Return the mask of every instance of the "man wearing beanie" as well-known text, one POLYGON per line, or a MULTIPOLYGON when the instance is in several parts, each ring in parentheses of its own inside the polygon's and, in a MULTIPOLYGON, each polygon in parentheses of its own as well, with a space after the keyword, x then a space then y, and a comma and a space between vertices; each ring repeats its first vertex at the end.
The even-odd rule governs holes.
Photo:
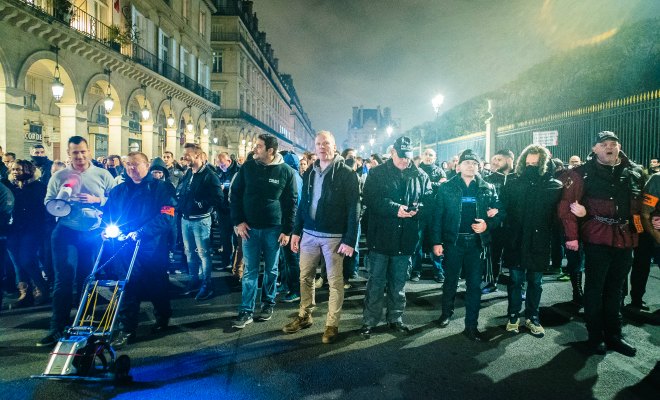
POLYGON ((467 288, 465 302, 465 334, 471 341, 483 341, 484 339, 477 328, 481 294, 480 285, 485 262, 491 240, 490 229, 499 226, 504 216, 494 185, 484 181, 478 172, 479 158, 471 149, 463 151, 459 158, 459 173, 441 186, 436 198, 436 204, 432 226, 433 251, 436 256, 445 255, 445 281, 443 286, 442 313, 438 323, 443 328, 449 325, 454 309, 454 302, 461 269, 464 269, 467 288))

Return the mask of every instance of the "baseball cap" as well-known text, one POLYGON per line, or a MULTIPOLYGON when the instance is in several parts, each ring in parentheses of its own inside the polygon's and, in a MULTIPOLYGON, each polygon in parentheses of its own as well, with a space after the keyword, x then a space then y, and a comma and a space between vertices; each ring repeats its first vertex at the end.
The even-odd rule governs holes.
POLYGON ((614 132, 608 131, 602 131, 597 133, 594 139, 594 144, 601 143, 607 140, 611 140, 619 142, 619 138, 618 137, 614 132))
POLYGON ((398 138, 395 142, 393 146, 399 158, 403 158, 412 159, 413 157, 413 150, 411 138, 404 136, 398 138))

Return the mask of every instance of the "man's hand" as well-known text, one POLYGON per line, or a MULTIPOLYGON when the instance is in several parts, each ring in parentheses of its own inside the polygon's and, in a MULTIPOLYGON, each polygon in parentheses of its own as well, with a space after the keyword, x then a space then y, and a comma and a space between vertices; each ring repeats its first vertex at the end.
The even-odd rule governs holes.
POLYGON ((472 224, 471 223, 471 227, 475 233, 479 234, 485 232, 487 229, 487 225, 483 219, 480 219, 476 218, 475 220, 476 222, 472 224))
POLYGON ((416 215, 418 211, 407 211, 409 206, 401 205, 398 210, 397 217, 402 218, 410 218, 416 215))
POLYGON ((299 252, 300 237, 301 236, 293 234, 295 235, 292 235, 290 241, 290 245, 292 252, 297 253, 299 252))
POLYGON ((578 251, 579 249, 579 244, 578 240, 573 240, 571 241, 567 241, 565 244, 566 249, 573 251, 578 251))
POLYGON ((76 201, 85 204, 93 204, 97 203, 100 204, 102 199, 98 197, 87 193, 80 193, 75 195, 71 198, 72 201, 76 201))
POLYGON ((287 235, 283 233, 281 233, 278 239, 279 245, 283 247, 288 245, 289 243, 289 239, 290 239, 289 235, 287 235))
POLYGON ((438 257, 442 255, 443 253, 443 246, 441 245, 434 245, 433 248, 433 254, 438 257))
POLYGON ((341 244, 338 249, 337 253, 341 254, 345 256, 350 257, 354 254, 354 248, 345 244, 341 244))
POLYGON ((492 218, 497 215, 499 210, 496 208, 490 208, 487 212, 487 216, 490 218, 492 218))
POLYGON ((248 224, 244 222, 234 227, 234 229, 235 233, 243 239, 249 239, 249 235, 248 232, 251 228, 247 225, 248 224))
POLYGON ((660 216, 656 216, 652 217, 652 225, 655 230, 660 230, 660 216))
POLYGON ((137 241, 139 237, 139 234, 136 230, 125 235, 127 240, 129 238, 135 241, 137 241))
POLYGON ((583 205, 579 204, 577 200, 576 201, 570 204, 570 211, 576 216, 580 218, 586 216, 587 212, 586 213, 586 209, 583 205))

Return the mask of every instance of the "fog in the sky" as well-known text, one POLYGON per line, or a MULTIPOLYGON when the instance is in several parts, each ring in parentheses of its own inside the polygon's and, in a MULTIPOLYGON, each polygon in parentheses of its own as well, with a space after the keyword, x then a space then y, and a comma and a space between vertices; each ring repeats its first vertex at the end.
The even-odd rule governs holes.
POLYGON ((431 99, 437 92, 446 96, 441 112, 485 92, 490 91, 516 78, 519 73, 561 51, 612 37, 623 24, 641 19, 660 17, 660 0, 351 0, 256 0, 254 6, 258 16, 260 30, 265 31, 279 61, 279 71, 292 74, 298 95, 316 130, 329 129, 342 138, 346 132, 352 106, 377 107, 392 107, 393 117, 400 118, 404 130, 434 118, 431 99))

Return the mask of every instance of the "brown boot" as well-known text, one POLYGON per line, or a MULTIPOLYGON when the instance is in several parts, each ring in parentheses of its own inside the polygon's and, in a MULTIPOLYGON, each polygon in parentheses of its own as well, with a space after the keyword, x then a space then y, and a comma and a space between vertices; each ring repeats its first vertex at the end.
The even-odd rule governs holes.
POLYGON ((338 336, 338 327, 332 326, 326 326, 325 331, 322 337, 322 343, 326 344, 333 343, 337 340, 338 336))
POLYGON ((13 307, 19 308, 32 306, 33 302, 33 296, 30 290, 29 291, 28 283, 24 282, 19 282, 17 286, 19 293, 19 297, 13 307))
POLYGON ((283 327, 283 332, 291 334, 300 331, 301 329, 305 329, 309 327, 313 324, 313 320, 311 314, 305 314, 303 317, 297 316, 289 323, 283 327))

